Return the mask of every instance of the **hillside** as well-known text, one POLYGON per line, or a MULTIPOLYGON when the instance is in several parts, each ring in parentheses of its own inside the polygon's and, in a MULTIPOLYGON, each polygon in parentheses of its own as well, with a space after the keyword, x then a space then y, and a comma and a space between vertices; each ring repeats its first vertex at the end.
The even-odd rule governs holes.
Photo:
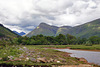
POLYGON ((61 26, 63 27, 59 27, 55 35, 63 34, 66 35, 66 32, 70 30, 72 27, 70 26, 61 26))
POLYGON ((85 37, 96 36, 100 36, 100 19, 98 19, 84 24, 82 25, 81 25, 71 28, 69 31, 65 32, 73 35, 77 37, 85 37))
POLYGON ((63 35, 69 34, 73 35, 77 37, 85 37, 96 36, 100 36, 100 19, 98 19, 93 21, 77 26, 73 27, 69 26, 65 26, 59 27, 53 26, 47 25, 49 24, 42 23, 35 29, 28 34, 26 36, 30 37, 34 35, 42 34, 46 36, 55 36, 61 34, 65 34, 63 35))
POLYGON ((42 23, 32 31, 26 35, 26 36, 30 37, 34 35, 42 34, 46 36, 55 36, 56 33, 58 29, 59 28, 55 26, 51 26, 45 23, 42 23))
POLYGON ((9 29, 5 27, 1 24, 0 25, 0 38, 4 37, 11 38, 17 37, 18 35, 13 32, 9 29))

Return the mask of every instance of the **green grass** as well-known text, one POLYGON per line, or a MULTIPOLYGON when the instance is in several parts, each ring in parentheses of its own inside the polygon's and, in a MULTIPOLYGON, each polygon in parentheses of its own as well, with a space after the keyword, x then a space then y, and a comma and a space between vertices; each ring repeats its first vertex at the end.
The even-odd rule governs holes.
POLYGON ((72 49, 78 49, 91 50, 100 50, 100 45, 94 45, 90 46, 82 45, 29 45, 31 46, 26 46, 31 49, 32 48, 34 48, 32 46, 39 48, 65 48, 70 47, 72 49))

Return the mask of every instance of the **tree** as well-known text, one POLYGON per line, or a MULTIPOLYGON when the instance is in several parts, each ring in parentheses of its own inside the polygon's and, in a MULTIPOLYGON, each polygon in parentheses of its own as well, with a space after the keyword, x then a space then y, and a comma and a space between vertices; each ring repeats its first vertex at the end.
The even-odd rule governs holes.
POLYGON ((66 45, 67 43, 65 35, 61 34, 59 34, 59 35, 55 37, 55 40, 61 45, 66 45))
POLYGON ((67 36, 67 43, 70 44, 74 44, 76 40, 76 37, 69 34, 65 35, 67 36))
POLYGON ((100 44, 100 37, 96 36, 92 36, 88 39, 90 40, 92 44, 100 44))

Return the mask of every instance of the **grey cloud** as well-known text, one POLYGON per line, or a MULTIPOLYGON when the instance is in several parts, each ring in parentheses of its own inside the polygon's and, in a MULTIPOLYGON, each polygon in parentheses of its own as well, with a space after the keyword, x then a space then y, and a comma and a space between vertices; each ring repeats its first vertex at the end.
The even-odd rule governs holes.
POLYGON ((13 30, 19 31, 19 32, 21 31, 28 32, 35 28, 37 26, 42 22, 43 22, 54 25, 59 26, 63 25, 74 26, 82 24, 98 18, 100 18, 100 0, 8 0, 10 1, 6 0, 0 0, 0 23, 4 24, 4 25, 13 30))

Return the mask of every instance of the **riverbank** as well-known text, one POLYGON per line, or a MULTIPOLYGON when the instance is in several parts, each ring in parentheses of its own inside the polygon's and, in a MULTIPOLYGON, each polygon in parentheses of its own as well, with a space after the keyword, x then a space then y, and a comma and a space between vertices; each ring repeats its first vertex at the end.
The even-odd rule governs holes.
MULTIPOLYGON (((38 46, 30 45, 32 46, 28 45, 26 46, 12 46, 0 47, 0 54, 1 52, 0 57, 0 63, 1 67, 3 65, 9 66, 11 65, 16 66, 20 66, 22 67, 27 66, 31 67, 29 66, 41 66, 45 67, 45 66, 47 67, 58 65, 58 66, 63 65, 76 65, 85 64, 89 64, 83 61, 79 61, 80 59, 74 57, 70 57, 69 53, 65 52, 57 51, 59 50, 48 49, 42 48, 38 46)), ((94 64, 90 64, 88 65, 92 65, 94 64)))
MULTIPOLYGON (((38 47, 38 48, 44 48, 44 49, 59 49, 59 47, 61 47, 60 45, 59 46, 56 45, 56 46, 55 45, 38 45, 34 47, 38 47), (55 46, 54 48, 53 46, 55 46), (57 47, 57 48, 56 47, 57 47)), ((74 59, 77 59, 78 61, 85 62, 85 64, 89 64, 92 65, 92 67, 93 67, 94 64, 93 63, 91 64, 87 62, 87 60, 83 58, 76 58, 76 57, 73 57, 74 59)), ((64 52, 67 53, 67 55, 71 54, 72 53, 64 52)), ((66 48, 60 48, 60 49, 66 49, 66 48)), ((95 67, 100 67, 97 65, 95 67)), ((68 46, 67 49, 70 49, 68 46)), ((63 47, 65 47, 64 45, 63 47)), ((80 63, 80 64, 82 64, 80 63)), ((28 46, 29 47, 29 46, 28 46)), ((31 47, 32 48, 32 47, 31 47)), ((68 57, 68 56, 67 56, 68 57)), ((70 57, 70 56, 69 56, 70 57)), ((74 65, 74 64, 73 64, 74 65)), ((79 64, 78 65, 79 65, 79 64)))
MULTIPOLYGON (((79 49, 71 49, 74 50, 85 51, 89 51, 100 52, 100 50, 91 50, 79 49)), ((65 47, 65 49, 66 49, 66 48, 65 47)))
POLYGON ((100 50, 90 50, 86 49, 88 50, 84 49, 71 49, 70 47, 64 48, 54 48, 50 47, 52 48, 47 47, 45 48, 52 49, 69 49, 74 50, 85 51, 89 51, 100 52, 100 50))

